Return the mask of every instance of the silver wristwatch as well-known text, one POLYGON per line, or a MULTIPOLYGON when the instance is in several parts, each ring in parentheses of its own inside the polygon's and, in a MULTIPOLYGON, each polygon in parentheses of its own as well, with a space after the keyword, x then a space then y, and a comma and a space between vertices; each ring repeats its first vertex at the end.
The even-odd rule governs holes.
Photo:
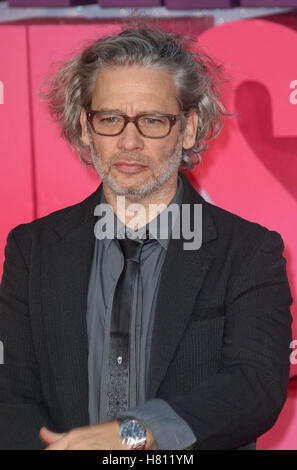
POLYGON ((122 442, 129 446, 133 450, 144 450, 146 445, 146 429, 144 424, 139 420, 133 417, 121 417, 117 418, 120 423, 119 432, 119 436, 122 442))

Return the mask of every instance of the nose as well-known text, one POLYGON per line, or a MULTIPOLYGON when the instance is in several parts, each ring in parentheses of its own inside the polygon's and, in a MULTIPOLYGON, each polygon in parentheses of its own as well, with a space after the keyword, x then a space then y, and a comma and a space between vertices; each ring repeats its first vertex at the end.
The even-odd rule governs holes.
POLYGON ((118 144, 118 148, 122 150, 127 150, 132 151, 130 150, 138 149, 140 150, 144 148, 144 143, 143 138, 138 131, 135 124, 132 122, 128 122, 123 132, 119 136, 118 144))

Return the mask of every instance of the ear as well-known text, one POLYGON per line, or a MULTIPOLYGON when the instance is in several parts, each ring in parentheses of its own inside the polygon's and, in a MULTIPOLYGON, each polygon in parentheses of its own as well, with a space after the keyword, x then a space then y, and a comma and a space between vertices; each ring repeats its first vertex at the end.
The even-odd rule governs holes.
POLYGON ((191 111, 190 111, 187 117, 187 122, 184 134, 183 144, 183 148, 185 149, 189 149, 194 146, 196 138, 196 135, 198 123, 198 116, 197 111, 193 110, 191 111))
POLYGON ((86 120, 87 119, 85 110, 83 108, 80 115, 80 122, 82 131, 81 135, 81 139, 84 144, 88 146, 90 145, 89 137, 87 129, 86 120))

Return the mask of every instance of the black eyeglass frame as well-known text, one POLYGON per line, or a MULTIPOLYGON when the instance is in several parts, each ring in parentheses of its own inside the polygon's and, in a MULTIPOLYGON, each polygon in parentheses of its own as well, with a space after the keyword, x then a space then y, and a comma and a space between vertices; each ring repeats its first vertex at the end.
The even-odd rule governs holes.
POLYGON ((129 122, 134 123, 139 133, 144 137, 154 139, 159 139, 167 137, 170 133, 173 127, 176 123, 182 116, 184 113, 183 111, 176 115, 172 114, 152 113, 143 113, 139 114, 134 117, 129 116, 123 113, 119 113, 113 112, 108 113, 105 111, 98 111, 94 110, 86 109, 86 113, 87 119, 91 126, 93 132, 99 135, 111 137, 120 135, 124 130, 129 122), (145 135, 141 130, 138 125, 138 120, 144 116, 149 116, 164 117, 168 118, 169 122, 169 129, 166 135, 159 137, 154 137, 145 135), (124 118, 124 123, 123 127, 121 131, 115 134, 106 134, 96 131, 93 125, 93 117, 99 114, 109 114, 112 116, 120 116, 124 118))

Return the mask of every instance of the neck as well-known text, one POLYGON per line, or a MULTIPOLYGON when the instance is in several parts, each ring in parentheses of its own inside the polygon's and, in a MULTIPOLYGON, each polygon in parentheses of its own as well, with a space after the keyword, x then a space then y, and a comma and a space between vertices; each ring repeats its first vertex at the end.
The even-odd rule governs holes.
POLYGON ((176 174, 158 190, 142 198, 137 198, 134 196, 119 196, 103 183, 103 190, 107 202, 112 208, 116 216, 127 226, 135 230, 137 230, 147 224, 161 213, 169 204, 173 198, 177 190, 178 184, 178 175, 176 174))

